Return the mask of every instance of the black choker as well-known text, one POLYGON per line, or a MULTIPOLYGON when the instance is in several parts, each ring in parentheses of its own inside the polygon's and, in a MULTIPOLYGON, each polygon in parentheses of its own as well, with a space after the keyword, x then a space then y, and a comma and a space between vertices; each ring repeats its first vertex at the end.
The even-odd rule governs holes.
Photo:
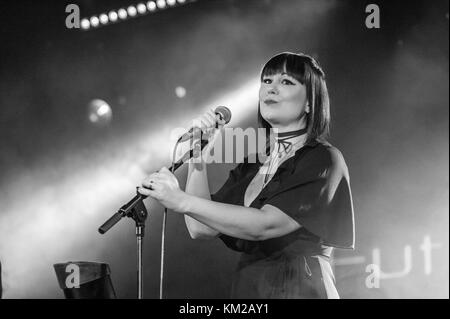
POLYGON ((294 137, 300 136, 306 133, 307 133, 307 128, 304 128, 299 130, 293 131, 291 131, 279 133, 275 133, 277 139, 283 138, 281 139, 285 140, 283 139, 288 139, 294 137))
POLYGON ((288 141, 289 139, 303 135, 307 133, 307 128, 305 128, 298 130, 279 133, 276 133, 275 136, 276 139, 279 144, 282 145, 286 153, 290 152, 292 148, 292 142, 288 141))

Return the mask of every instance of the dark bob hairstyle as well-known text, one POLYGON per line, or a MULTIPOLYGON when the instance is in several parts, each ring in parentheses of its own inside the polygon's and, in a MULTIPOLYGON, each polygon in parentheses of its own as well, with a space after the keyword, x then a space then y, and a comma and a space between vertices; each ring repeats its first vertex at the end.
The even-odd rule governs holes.
MULTIPOLYGON (((316 140, 326 140, 329 134, 330 118, 330 105, 327 87, 325 79, 325 74, 315 59, 307 55, 288 52, 285 52, 272 57, 264 66, 261 73, 261 82, 265 76, 270 76, 285 72, 301 83, 306 86, 307 96, 307 100, 310 107, 310 111, 307 115, 307 143, 316 140)), ((271 125, 262 118, 259 106, 258 107, 258 123, 260 128, 265 128, 267 133, 270 131, 271 125)))

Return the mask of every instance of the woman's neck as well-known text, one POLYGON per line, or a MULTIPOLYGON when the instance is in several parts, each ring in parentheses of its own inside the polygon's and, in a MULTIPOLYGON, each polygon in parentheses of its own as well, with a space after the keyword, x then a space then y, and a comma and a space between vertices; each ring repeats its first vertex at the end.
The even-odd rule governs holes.
POLYGON ((283 133, 297 131, 306 128, 306 124, 304 123, 293 123, 295 124, 284 126, 282 126, 272 125, 272 129, 274 130, 274 133, 283 133))
POLYGON ((272 128, 273 128, 275 133, 283 133, 297 131, 303 129, 307 127, 306 115, 308 114, 304 113, 300 118, 290 123, 286 123, 282 124, 278 123, 270 123, 272 128))

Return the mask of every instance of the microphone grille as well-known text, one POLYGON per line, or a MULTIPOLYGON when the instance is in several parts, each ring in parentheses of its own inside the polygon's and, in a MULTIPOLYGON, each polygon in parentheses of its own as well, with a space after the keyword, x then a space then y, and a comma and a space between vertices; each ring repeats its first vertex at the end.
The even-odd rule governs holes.
POLYGON ((229 123, 231 119, 231 112, 228 107, 223 106, 219 106, 215 109, 215 113, 220 115, 221 117, 225 122, 225 123, 229 123))

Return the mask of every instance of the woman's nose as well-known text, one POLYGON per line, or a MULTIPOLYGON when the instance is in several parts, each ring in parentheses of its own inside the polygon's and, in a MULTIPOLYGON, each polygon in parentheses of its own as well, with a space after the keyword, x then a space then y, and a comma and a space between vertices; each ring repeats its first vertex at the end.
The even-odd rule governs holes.
POLYGON ((273 86, 270 86, 268 90, 268 94, 278 94, 278 87, 277 89, 276 85, 271 85, 273 86))

